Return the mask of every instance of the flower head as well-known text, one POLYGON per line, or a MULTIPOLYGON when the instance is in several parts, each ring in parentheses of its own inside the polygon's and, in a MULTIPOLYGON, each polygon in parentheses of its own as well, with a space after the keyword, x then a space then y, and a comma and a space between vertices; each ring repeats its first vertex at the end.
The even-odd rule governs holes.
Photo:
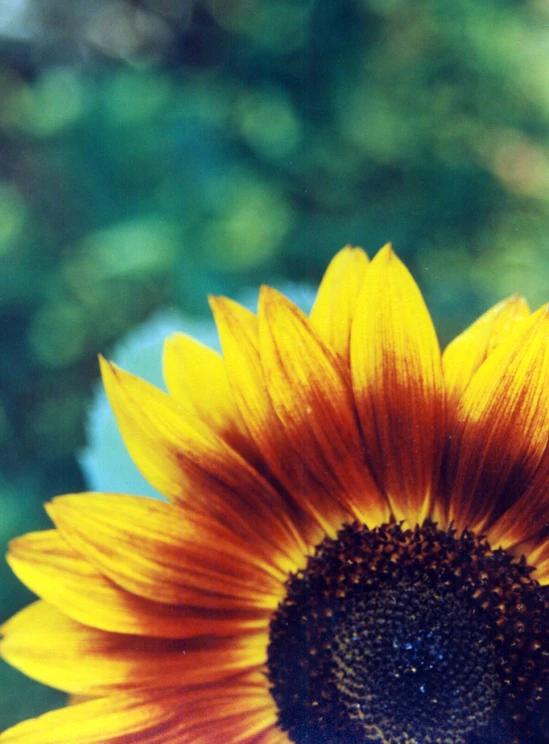
POLYGON ((9 560, 16 574, 41 598, 4 625, 3 657, 32 677, 87 700, 14 727, 0 736, 0 744, 368 744, 535 744, 548 740, 549 664, 549 541, 547 534, 549 455, 549 315, 546 307, 532 314, 518 296, 496 305, 441 352, 419 289, 388 245, 370 263, 362 249, 344 248, 330 264, 309 317, 274 289, 262 288, 257 316, 229 299, 211 299, 223 355, 177 333, 166 341, 163 366, 169 395, 102 360, 103 381, 129 452, 150 483, 167 497, 167 503, 119 494, 92 493, 59 497, 47 507, 56 529, 27 535, 12 542, 9 560))

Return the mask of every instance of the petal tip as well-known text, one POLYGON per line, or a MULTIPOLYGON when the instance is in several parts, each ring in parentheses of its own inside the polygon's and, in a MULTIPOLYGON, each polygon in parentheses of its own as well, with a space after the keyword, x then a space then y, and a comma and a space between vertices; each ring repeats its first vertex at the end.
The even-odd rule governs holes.
POLYGON ((388 242, 379 250, 375 258, 379 261, 383 261, 387 264, 398 258, 395 253, 391 242, 388 242))
POLYGON ((262 308, 270 307, 274 307, 279 305, 287 299, 283 294, 274 288, 265 284, 260 285, 258 304, 262 308))
POLYGON ((525 297, 519 293, 515 293, 502 302, 508 306, 521 307, 528 308, 528 304, 525 297))
POLYGON ((103 380, 108 377, 116 377, 118 372, 120 368, 114 363, 108 360, 103 356, 99 355, 100 372, 103 380))
POLYGON ((223 316, 230 317, 241 311, 249 312, 241 305, 233 299, 220 295, 208 295, 208 300, 210 308, 214 316, 214 318, 223 316))
POLYGON ((339 253, 342 254, 352 255, 360 253, 365 253, 364 249, 360 246, 354 245, 348 242, 340 251, 339 253))
POLYGON ((168 335, 164 340, 164 349, 169 346, 170 347, 174 346, 176 343, 179 337, 180 337, 186 334, 184 334, 177 332, 173 332, 168 335))
POLYGON ((530 317, 532 323, 538 322, 540 324, 544 324, 549 316, 549 303, 547 303, 538 308, 530 317))
POLYGON ((8 541, 7 550, 5 554, 6 559, 8 562, 11 555, 15 554, 20 546, 22 540, 22 536, 19 536, 8 541))
POLYGON ((223 303, 224 298, 218 295, 208 294, 207 298, 209 306, 212 312, 215 313, 217 309, 221 307, 223 303))
POLYGON ((49 502, 44 504, 44 508, 48 516, 55 524, 59 509, 59 497, 56 497, 49 502))

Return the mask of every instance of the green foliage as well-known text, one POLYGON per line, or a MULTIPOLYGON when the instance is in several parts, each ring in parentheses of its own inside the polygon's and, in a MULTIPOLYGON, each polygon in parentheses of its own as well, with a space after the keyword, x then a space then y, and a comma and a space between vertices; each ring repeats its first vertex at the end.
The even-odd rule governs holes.
MULTIPOLYGON (((90 388, 97 375, 96 356, 161 305, 176 306, 193 314, 205 314, 207 292, 235 294, 239 288, 278 277, 317 282, 330 256, 347 241, 373 252, 390 239, 418 277, 445 341, 501 296, 522 291, 534 306, 549 298, 549 48, 547 3, 498 0, 241 0, 196 2, 192 17, 169 15, 177 4, 148 2, 141 8, 102 0, 76 25, 67 22, 70 4, 58 3, 57 27, 39 37, 35 28, 14 46, 4 45, 0 65, 2 176, 0 182, 0 327, 3 333, 0 360, 0 446, 3 470, 4 540, 22 530, 40 527, 37 504, 44 498, 82 486, 74 454, 84 444, 83 423, 90 388)), ((26 600, 6 572, 0 574, 5 617, 26 600)))

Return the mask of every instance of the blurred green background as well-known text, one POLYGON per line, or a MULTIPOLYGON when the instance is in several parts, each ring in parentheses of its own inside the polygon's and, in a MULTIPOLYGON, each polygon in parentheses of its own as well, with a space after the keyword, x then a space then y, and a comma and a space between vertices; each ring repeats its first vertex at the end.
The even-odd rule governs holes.
MULTIPOLYGON (((176 308, 195 316, 207 315, 206 293, 236 294, 244 287, 284 279, 316 283, 332 254, 346 243, 361 244, 372 254, 389 239, 420 281, 444 342, 495 301, 518 290, 535 306, 549 298, 549 0, 234 0, 4 0, 0 6, 0 453, 1 543, 22 532, 49 525, 40 505, 55 494, 85 488, 76 453, 83 447, 85 414, 97 373, 96 357, 160 307, 176 308)), ((62 702, 62 696, 1 667, 0 729, 62 702)), ((0 608, 4 620, 31 598, 2 563, 0 567, 0 608)))

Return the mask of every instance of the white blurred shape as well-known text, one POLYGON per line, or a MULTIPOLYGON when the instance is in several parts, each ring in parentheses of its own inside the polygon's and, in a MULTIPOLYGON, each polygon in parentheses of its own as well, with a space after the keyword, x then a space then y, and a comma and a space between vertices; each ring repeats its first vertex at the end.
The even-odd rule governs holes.
POLYGON ((30 20, 30 3, 26 0, 0 0, 0 35, 12 38, 28 38, 31 34, 32 30, 30 20))

